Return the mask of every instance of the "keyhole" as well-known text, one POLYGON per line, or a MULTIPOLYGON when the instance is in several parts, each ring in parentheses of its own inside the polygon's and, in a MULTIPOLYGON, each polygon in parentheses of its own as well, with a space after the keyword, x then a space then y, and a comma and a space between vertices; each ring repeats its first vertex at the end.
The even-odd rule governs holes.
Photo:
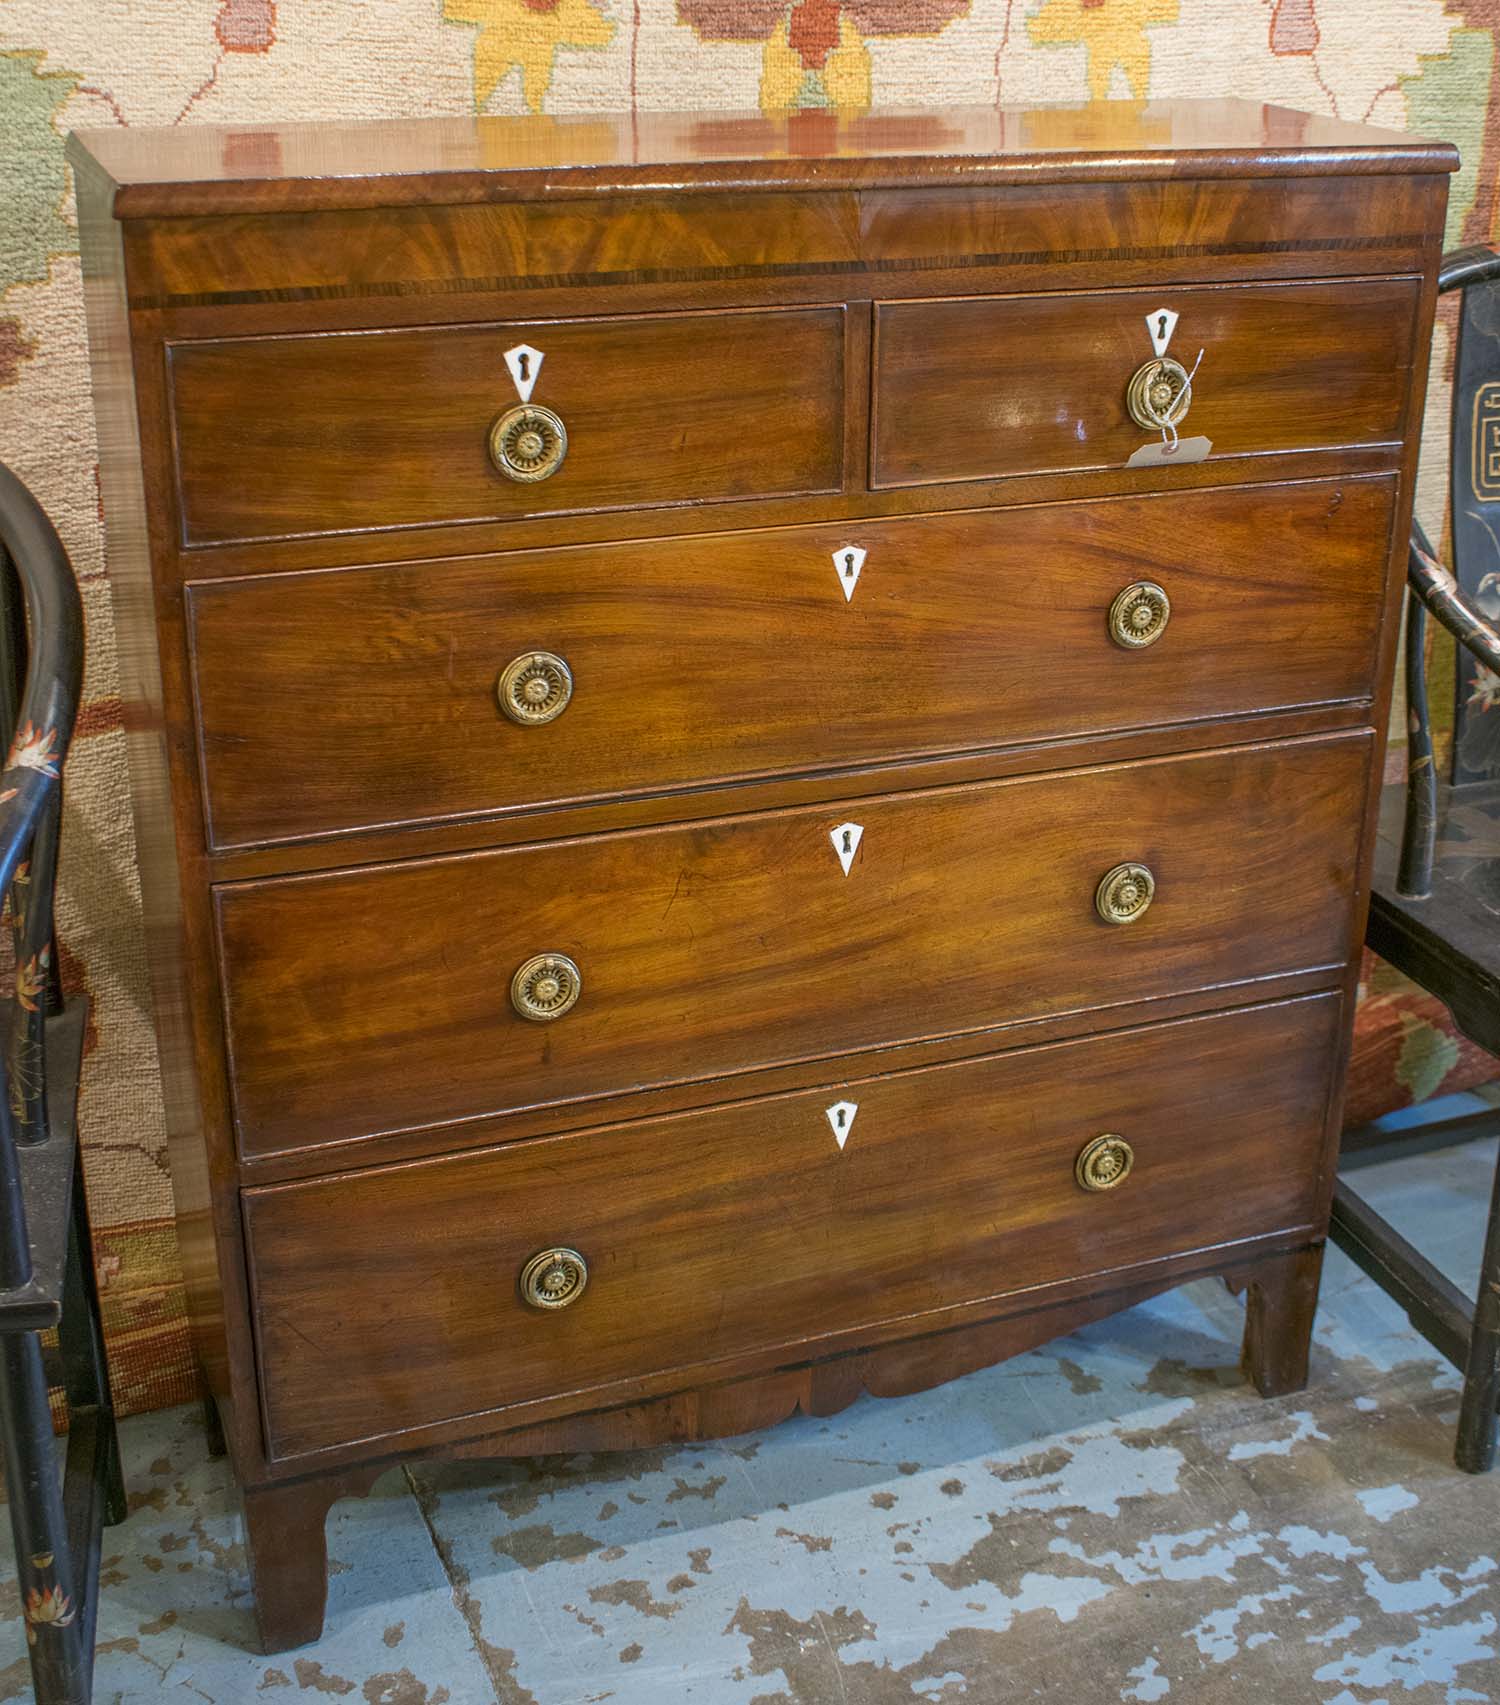
POLYGON ((854 574, 854 558, 853 553, 847 553, 845 559, 845 567, 844 571, 846 576, 854 574))
POLYGON ((524 383, 529 379, 529 354, 521 351, 518 355, 517 361, 520 379, 524 383))
POLYGON ((843 846, 842 850, 846 853, 852 853, 852 842, 851 831, 847 829, 843 831, 843 846))
POLYGON ((845 1109, 839 1108, 837 1111, 837 1123, 841 1132, 845 1127, 847 1115, 845 1109))
POLYGON ((1163 339, 1166 337, 1167 317, 1165 313, 1158 316, 1158 324, 1157 333, 1158 339, 1163 339))

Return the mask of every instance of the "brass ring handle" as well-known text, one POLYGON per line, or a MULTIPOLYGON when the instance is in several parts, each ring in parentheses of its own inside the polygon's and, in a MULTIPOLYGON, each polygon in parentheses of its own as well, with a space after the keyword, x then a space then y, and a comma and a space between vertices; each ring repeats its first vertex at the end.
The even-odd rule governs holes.
POLYGON ((1131 1145, 1116 1133, 1105 1133, 1094 1138, 1079 1153, 1075 1162, 1075 1179, 1082 1189, 1092 1192, 1108 1191, 1123 1183, 1133 1167, 1134 1155, 1131 1145))
POLYGON ((582 980, 578 966, 570 957, 560 953, 543 953, 531 957, 516 970, 511 981, 510 996, 514 1010, 523 1018, 538 1023, 555 1021, 573 1008, 581 993, 582 980))
POLYGON ((552 652, 533 651, 524 653, 510 661, 500 673, 496 690, 499 707, 510 720, 523 726, 538 726, 553 721, 566 709, 573 692, 573 678, 567 662, 552 652))
POLYGON ((588 1268, 584 1257, 576 1249, 560 1246, 542 1250, 530 1257, 522 1268, 519 1280, 521 1296, 526 1304, 540 1310, 557 1310, 570 1306, 581 1296, 588 1283, 588 1268))
POLYGON ((1146 362, 1132 375, 1126 394, 1127 408, 1134 422, 1149 433, 1177 426, 1189 410, 1192 396, 1189 373, 1180 363, 1162 356, 1146 362))
POLYGON ((495 421, 490 431, 488 445, 491 459, 502 474, 519 483, 534 483, 547 479, 560 468, 567 454, 568 436, 562 419, 550 410, 532 403, 509 409, 495 421))
POLYGON ((1140 581, 1128 585, 1119 592, 1111 604, 1108 621, 1110 637, 1119 646, 1128 650, 1146 649, 1161 638, 1170 620, 1171 606, 1167 593, 1156 583, 1140 581))
POLYGON ((1096 890, 1095 907, 1102 920, 1110 924, 1125 924, 1135 921, 1145 913, 1154 899, 1155 881, 1151 871, 1143 864, 1131 862, 1115 866, 1102 877, 1096 890))

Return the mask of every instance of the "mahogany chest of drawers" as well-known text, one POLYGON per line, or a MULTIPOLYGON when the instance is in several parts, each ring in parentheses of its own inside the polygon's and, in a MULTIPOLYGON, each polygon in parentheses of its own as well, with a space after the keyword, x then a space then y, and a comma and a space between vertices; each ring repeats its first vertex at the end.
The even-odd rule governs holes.
POLYGON ((1232 102, 771 120, 694 116, 114 133, 75 138, 113 586, 132 732, 132 778, 184 1255, 202 1360, 243 1487, 263 1634, 274 1649, 321 1626, 326 1508, 405 1453, 529 1453, 719 1435, 948 1379, 1190 1278, 1218 1274, 1247 1295, 1246 1368, 1265 1393, 1303 1380, 1329 1198, 1451 148, 1232 102))

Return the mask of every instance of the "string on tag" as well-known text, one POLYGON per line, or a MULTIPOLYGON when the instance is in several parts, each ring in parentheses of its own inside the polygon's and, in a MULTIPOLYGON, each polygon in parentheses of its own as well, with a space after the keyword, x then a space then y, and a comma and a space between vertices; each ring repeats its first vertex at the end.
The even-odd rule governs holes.
MULTIPOLYGON (((1175 402, 1174 413, 1185 414, 1190 403, 1192 383, 1204 355, 1204 349, 1200 348, 1192 368, 1188 374, 1183 388, 1175 402)), ((1179 445, 1179 435, 1174 421, 1169 419, 1162 426, 1163 453, 1167 455, 1175 454, 1179 445)))

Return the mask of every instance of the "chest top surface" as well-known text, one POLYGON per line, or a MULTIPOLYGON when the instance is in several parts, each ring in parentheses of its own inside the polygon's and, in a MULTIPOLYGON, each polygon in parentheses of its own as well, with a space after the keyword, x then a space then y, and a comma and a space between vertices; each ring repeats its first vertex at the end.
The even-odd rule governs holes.
POLYGON ((1256 102, 1231 99, 1107 102, 1031 108, 963 107, 929 111, 892 109, 860 115, 703 112, 442 118, 402 121, 102 130, 75 134, 73 162, 91 164, 117 185, 113 206, 118 217, 259 212, 592 196, 617 192, 753 188, 835 189, 1150 178, 1177 175, 1212 178, 1453 171, 1459 159, 1452 145, 1256 102))

